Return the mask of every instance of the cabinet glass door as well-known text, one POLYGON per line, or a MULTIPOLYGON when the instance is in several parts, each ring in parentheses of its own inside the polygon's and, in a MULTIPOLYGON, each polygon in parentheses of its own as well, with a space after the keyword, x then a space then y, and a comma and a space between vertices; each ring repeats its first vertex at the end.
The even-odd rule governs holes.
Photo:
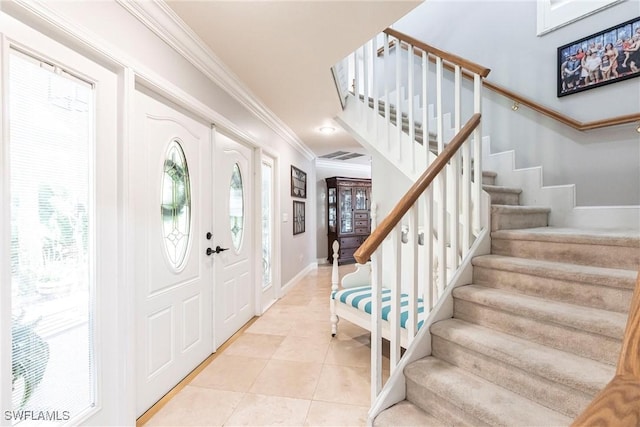
POLYGON ((335 233, 336 231, 336 188, 328 188, 328 226, 329 232, 335 233))
POLYGON ((367 204, 366 189, 362 188, 356 188, 355 191, 355 210, 367 210, 367 204))
POLYGON ((340 189, 340 220, 341 224, 340 227, 342 233, 349 233, 353 232, 353 209, 352 192, 350 188, 345 189, 340 189))

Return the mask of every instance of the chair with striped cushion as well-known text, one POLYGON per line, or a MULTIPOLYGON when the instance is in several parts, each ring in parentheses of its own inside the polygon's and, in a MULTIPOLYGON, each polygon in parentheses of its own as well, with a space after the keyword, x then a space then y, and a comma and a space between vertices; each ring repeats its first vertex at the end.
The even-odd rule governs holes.
MULTIPOLYGON (((346 275, 339 281, 337 262, 334 262, 333 283, 330 300, 332 337, 337 334, 337 326, 340 319, 346 320, 367 330, 371 329, 371 317, 372 293, 370 284, 371 270, 371 263, 361 264, 356 264, 356 271, 346 275), (340 282, 341 288, 337 287, 340 282)), ((389 315, 391 311, 391 289, 382 287, 382 308, 381 312, 382 324, 382 337, 389 339, 390 335, 389 315)), ((401 308, 401 345, 406 348, 407 342, 407 332, 406 327, 409 316, 408 310, 409 298, 408 294, 402 293, 400 302, 401 308)), ((418 321, 417 325, 418 331, 424 322, 424 307, 423 300, 418 298, 418 321)))

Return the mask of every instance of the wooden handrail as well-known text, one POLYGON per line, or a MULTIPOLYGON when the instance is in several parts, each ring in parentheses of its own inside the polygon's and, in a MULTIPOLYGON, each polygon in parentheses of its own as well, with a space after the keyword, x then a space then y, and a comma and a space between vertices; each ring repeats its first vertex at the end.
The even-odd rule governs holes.
POLYGON ((490 73, 490 69, 482 66, 451 53, 436 48, 418 40, 410 36, 390 28, 386 28, 383 32, 399 40, 403 41, 428 53, 432 54, 472 72, 478 74, 484 78, 490 73))
MULTIPOLYGON (((483 86, 510 99, 518 104, 529 108, 579 131, 585 131, 597 129, 640 121, 640 113, 636 113, 618 116, 610 118, 586 122, 582 122, 572 118, 562 113, 542 105, 528 98, 485 79, 483 82, 483 86)), ((428 48, 423 50, 432 55, 442 56, 436 52, 443 52, 439 50, 395 30, 387 29, 385 33, 392 35, 402 41, 401 48, 407 50, 409 44, 414 45, 414 55, 422 56, 423 46, 428 48)), ((462 64, 457 64, 463 67, 462 73, 465 78, 473 79, 473 73, 466 70, 462 64)), ((453 66, 445 62, 444 67, 452 72, 453 66)), ((460 58, 463 61, 470 62, 454 55, 444 52, 448 57, 460 58)), ((396 44, 391 41, 390 47, 396 44)), ((434 58, 430 58, 430 62, 434 62, 434 58)), ((447 58, 450 62, 455 63, 447 58)))
POLYGON ((533 110, 556 120, 577 130, 582 131, 597 129, 612 126, 630 123, 640 120, 640 113, 623 115, 606 119, 598 120, 584 123, 569 117, 557 111, 539 104, 534 101, 491 82, 485 80, 482 86, 513 100, 520 105, 526 106, 533 110))
POLYGON ((354 257, 358 263, 363 264, 367 262, 373 253, 387 236, 419 198, 467 139, 479 124, 482 116, 476 112, 452 139, 446 147, 400 200, 385 219, 380 223, 354 254, 354 257))
POLYGON ((615 376, 578 417, 573 423, 571 427, 598 426, 622 426, 637 427, 640 423, 640 271, 631 304, 620 355, 615 376))

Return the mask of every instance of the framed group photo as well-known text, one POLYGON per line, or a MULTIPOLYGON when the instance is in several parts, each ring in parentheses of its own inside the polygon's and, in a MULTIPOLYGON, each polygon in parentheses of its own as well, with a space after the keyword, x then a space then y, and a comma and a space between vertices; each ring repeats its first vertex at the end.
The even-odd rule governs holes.
POLYGON ((635 77, 640 76, 640 16, 620 24, 567 44, 557 48, 557 63, 558 71, 557 96, 560 97, 635 77))

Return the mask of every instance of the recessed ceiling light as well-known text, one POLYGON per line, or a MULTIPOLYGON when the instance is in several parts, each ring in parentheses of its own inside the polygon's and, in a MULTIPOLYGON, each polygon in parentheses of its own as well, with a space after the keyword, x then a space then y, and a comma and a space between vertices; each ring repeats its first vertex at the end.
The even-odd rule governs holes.
POLYGON ((324 126, 319 128, 319 132, 320 132, 324 134, 331 134, 335 132, 337 130, 333 127, 329 126, 324 126))

